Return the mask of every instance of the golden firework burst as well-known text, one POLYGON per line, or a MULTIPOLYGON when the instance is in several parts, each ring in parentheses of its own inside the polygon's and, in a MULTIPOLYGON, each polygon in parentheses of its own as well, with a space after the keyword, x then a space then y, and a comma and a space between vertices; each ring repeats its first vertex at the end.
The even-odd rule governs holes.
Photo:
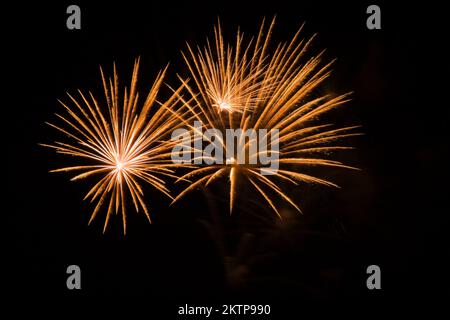
POLYGON ((129 91, 125 86, 122 98, 120 97, 118 76, 114 65, 113 78, 106 79, 102 69, 100 69, 106 104, 102 104, 90 91, 87 95, 78 89, 78 97, 69 94, 70 104, 59 101, 64 108, 65 115, 56 114, 60 121, 60 125, 47 123, 70 138, 70 142, 57 142, 42 145, 55 149, 58 153, 82 158, 89 163, 56 169, 50 172, 77 172, 72 181, 80 180, 93 176, 98 178, 84 198, 96 203, 89 222, 90 224, 103 206, 107 203, 107 210, 103 233, 107 228, 111 213, 121 213, 123 222, 123 230, 126 235, 126 198, 130 195, 136 211, 143 210, 147 218, 151 222, 150 214, 144 200, 144 194, 141 182, 146 182, 170 198, 172 198, 165 182, 165 177, 176 178, 173 174, 175 168, 183 165, 171 163, 170 158, 172 144, 164 141, 171 130, 177 126, 183 117, 182 108, 175 110, 178 99, 174 93, 164 104, 157 101, 157 96, 164 79, 167 67, 158 74, 143 104, 139 102, 137 88, 139 58, 135 62, 129 91))
MULTIPOLYGON (((312 183, 338 187, 334 182, 307 174, 301 169, 307 166, 324 166, 356 169, 340 162, 320 156, 337 150, 352 149, 335 143, 341 139, 357 135, 354 131, 357 126, 334 128, 332 124, 318 123, 318 119, 325 113, 345 104, 349 99, 349 93, 332 97, 328 95, 317 96, 315 91, 330 74, 330 67, 333 61, 322 65, 323 52, 308 58, 306 54, 314 37, 307 40, 300 39, 301 27, 290 42, 281 43, 269 50, 270 36, 273 30, 275 19, 267 26, 263 20, 256 40, 247 41, 245 45, 242 33, 238 31, 234 46, 225 44, 219 22, 214 31, 214 46, 208 41, 203 50, 199 47, 195 51, 189 44, 183 56, 193 83, 179 76, 189 100, 179 94, 179 98, 188 106, 196 120, 201 122, 205 129, 216 128, 223 132, 227 129, 255 129, 278 130, 278 148, 276 162, 279 169, 267 175, 263 174, 265 169, 259 164, 238 164, 232 156, 222 164, 199 166, 178 179, 190 179, 191 183, 172 201, 175 202, 199 186, 207 186, 220 177, 228 176, 230 187, 229 202, 231 212, 234 207, 238 179, 245 179, 267 202, 281 219, 280 213, 274 202, 274 196, 280 197, 299 211, 298 205, 285 192, 282 183, 312 183)), ((238 150, 252 157, 259 156, 250 149, 251 140, 242 143, 243 150, 238 150)), ((226 141, 219 139, 215 143, 225 150, 227 148, 226 141)), ((191 125, 189 129, 198 133, 198 129, 191 125)), ((211 139, 201 133, 206 141, 211 139)))

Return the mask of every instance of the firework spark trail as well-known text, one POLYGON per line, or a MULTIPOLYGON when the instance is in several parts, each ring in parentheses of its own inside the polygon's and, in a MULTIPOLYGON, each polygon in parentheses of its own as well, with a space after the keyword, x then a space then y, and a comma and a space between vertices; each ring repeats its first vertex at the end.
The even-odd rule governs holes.
MULTIPOLYGON (((349 101, 349 93, 335 97, 323 96, 312 98, 314 92, 330 74, 330 67, 333 61, 325 65, 321 64, 323 53, 307 58, 306 53, 310 47, 314 36, 307 40, 300 40, 301 27, 290 42, 278 44, 273 52, 268 53, 270 38, 275 22, 274 18, 267 28, 263 19, 256 41, 250 39, 245 46, 243 35, 238 31, 234 47, 225 44, 219 22, 214 31, 215 46, 211 46, 209 40, 204 48, 197 47, 196 51, 188 44, 188 52, 182 54, 193 81, 192 85, 179 76, 187 94, 191 98, 187 100, 179 94, 179 98, 191 111, 196 120, 201 121, 206 129, 217 128, 223 131, 228 128, 235 129, 274 129, 279 129, 279 170, 272 176, 261 175, 261 165, 242 165, 230 160, 225 165, 216 165, 194 169, 184 176, 193 181, 172 202, 177 201, 189 192, 202 185, 206 186, 222 176, 227 176, 230 184, 230 213, 232 212, 237 193, 237 180, 247 180, 267 202, 276 214, 280 217, 279 209, 275 206, 273 194, 280 197, 301 212, 299 207, 286 195, 278 181, 286 181, 293 184, 304 183, 311 183, 337 187, 334 183, 301 172, 301 168, 307 166, 320 166, 356 169, 338 162, 320 157, 319 154, 353 148, 334 144, 342 139, 358 135, 354 130, 357 126, 333 129, 331 124, 317 124, 317 120, 321 115, 342 105, 349 101)), ((251 140, 244 144, 243 152, 248 153, 251 140)), ((226 151, 226 141, 218 140, 219 145, 226 151)), ((191 125, 191 130, 198 130, 191 125)))
POLYGON ((167 196, 172 199, 164 178, 179 178, 174 175, 174 169, 184 165, 171 163, 170 157, 173 143, 161 141, 171 139, 166 136, 181 123, 181 119, 188 119, 182 108, 175 108, 179 101, 177 90, 164 104, 157 101, 158 92, 163 82, 167 67, 158 74, 142 106, 138 102, 139 95, 136 88, 140 60, 136 59, 129 90, 125 87, 122 100, 119 96, 119 83, 115 65, 112 79, 106 79, 102 69, 100 69, 106 105, 100 104, 91 92, 87 95, 78 90, 79 98, 69 95, 71 105, 59 101, 66 111, 66 115, 55 114, 61 121, 62 125, 48 124, 70 138, 71 142, 67 143, 57 141, 52 144, 41 145, 52 148, 58 153, 82 158, 95 164, 79 165, 52 170, 51 172, 79 172, 71 180, 80 180, 93 176, 97 176, 97 181, 84 198, 97 203, 88 224, 93 221, 103 206, 108 206, 103 231, 106 231, 111 214, 121 212, 122 216, 124 234, 126 234, 126 197, 130 195, 136 211, 143 210, 147 218, 151 222, 150 213, 145 203, 141 181, 146 182, 167 196))

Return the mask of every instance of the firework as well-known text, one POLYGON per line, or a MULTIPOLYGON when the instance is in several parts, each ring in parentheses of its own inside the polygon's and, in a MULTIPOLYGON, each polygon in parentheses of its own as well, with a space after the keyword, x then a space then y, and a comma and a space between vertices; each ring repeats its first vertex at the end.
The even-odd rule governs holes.
POLYGON ((118 76, 114 65, 113 79, 106 79, 102 69, 100 69, 106 103, 102 104, 90 91, 87 95, 78 89, 78 97, 69 94, 70 104, 59 101, 64 108, 65 115, 56 114, 60 121, 60 125, 47 123, 69 138, 70 142, 55 142, 45 146, 55 149, 57 153, 73 156, 86 162, 82 165, 78 165, 56 169, 50 172, 74 172, 77 174, 70 180, 75 181, 96 176, 95 182, 84 198, 96 203, 89 222, 91 223, 103 207, 107 206, 103 232, 107 229, 110 216, 114 213, 122 215, 124 235, 126 231, 126 198, 131 197, 136 212, 142 210, 151 223, 150 213, 144 201, 144 194, 141 183, 146 182, 168 197, 172 198, 165 182, 165 177, 175 177, 173 173, 178 164, 173 164, 170 160, 172 145, 163 141, 170 130, 177 126, 183 116, 182 109, 173 110, 178 100, 175 94, 163 103, 159 103, 156 99, 168 67, 158 74, 144 102, 140 104, 137 86, 139 58, 135 62, 129 91, 125 86, 122 98, 120 97, 118 76))
MULTIPOLYGON (((300 212, 299 206, 283 191, 284 183, 312 183, 337 187, 335 183, 305 173, 302 169, 308 166, 320 166, 350 168, 355 169, 338 161, 327 159, 325 155, 333 151, 352 148, 336 144, 341 139, 357 135, 354 131, 355 127, 336 128, 331 124, 317 122, 321 115, 346 103, 349 99, 349 93, 333 97, 326 95, 317 97, 316 90, 330 74, 330 67, 333 62, 321 64, 323 52, 308 58, 306 54, 314 37, 307 40, 300 40, 301 27, 290 42, 278 44, 271 52, 269 48, 270 37, 275 23, 274 18, 268 27, 263 20, 257 37, 246 42, 242 33, 238 31, 234 45, 225 44, 219 22, 214 29, 214 45, 208 39, 206 47, 194 49, 188 45, 187 52, 182 54, 189 71, 190 82, 179 76, 189 100, 179 96, 197 120, 204 124, 205 129, 214 128, 224 131, 231 128, 252 129, 277 129, 279 133, 278 141, 279 145, 277 164, 280 169, 266 176, 261 164, 238 164, 232 156, 223 164, 200 166, 191 170, 179 179, 190 179, 191 183, 172 201, 175 202, 197 187, 206 186, 220 177, 227 177, 230 186, 229 201, 231 214, 237 193, 237 181, 244 180, 261 195, 277 215, 281 218, 280 213, 274 202, 274 197, 280 197, 300 212)), ((247 141, 241 151, 248 154, 251 141, 247 141)), ((226 142, 220 139, 214 143, 219 143, 221 148, 226 149, 226 142)), ((191 130, 199 131, 191 125, 191 130)))

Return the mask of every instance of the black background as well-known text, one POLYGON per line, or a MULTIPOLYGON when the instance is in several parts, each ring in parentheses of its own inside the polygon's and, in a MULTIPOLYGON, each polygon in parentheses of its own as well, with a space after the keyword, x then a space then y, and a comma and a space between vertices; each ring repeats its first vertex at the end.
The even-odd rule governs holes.
POLYGON ((221 1, 172 3, 168 1, 140 3, 129 2, 96 4, 78 2, 82 11, 82 30, 67 30, 66 23, 68 2, 58 3, 17 4, 4 12, 5 68, 12 74, 4 79, 9 91, 2 90, 7 164, 6 199, 2 213, 7 224, 5 232, 8 275, 6 282, 11 297, 33 297, 117 295, 139 295, 152 298, 146 303, 155 307, 162 301, 174 301, 167 312, 174 312, 176 303, 211 301, 245 303, 249 301, 277 304, 289 310, 290 302, 305 299, 326 302, 337 300, 354 303, 416 298, 430 302, 448 295, 448 210, 446 206, 448 166, 448 53, 445 42, 449 40, 441 7, 403 3, 395 6, 378 2, 382 11, 382 30, 367 30, 366 23, 368 2, 354 3, 311 1, 279 1, 267 2, 221 1), (167 199, 150 189, 146 190, 154 222, 150 226, 142 214, 130 215, 128 235, 122 236, 121 219, 114 217, 106 234, 102 235, 102 218, 98 218, 91 226, 86 226, 92 207, 82 199, 90 184, 70 182, 67 175, 47 173, 69 160, 37 145, 52 142, 58 135, 45 125, 60 108, 56 100, 79 88, 101 94, 99 65, 110 71, 115 60, 123 84, 128 82, 134 59, 139 55, 142 60, 139 89, 147 90, 157 72, 170 62, 168 83, 176 83, 176 72, 185 73, 180 52, 186 42, 203 44, 219 15, 226 35, 233 35, 238 25, 247 34, 255 34, 263 16, 270 18, 277 14, 273 43, 289 40, 304 21, 306 37, 318 32, 313 51, 327 48, 326 59, 339 58, 323 90, 335 92, 354 91, 353 100, 338 117, 344 122, 362 124, 365 135, 351 142, 358 149, 342 156, 344 160, 361 168, 361 172, 339 172, 329 174, 343 187, 338 191, 321 188, 293 191, 306 214, 288 218, 285 223, 278 223, 251 192, 243 190, 235 213, 230 218, 227 213, 226 189, 213 188, 214 194, 195 193, 169 209, 167 199), (251 266, 249 274, 231 286, 224 278, 223 253, 234 256, 245 233, 251 234, 248 248, 240 262, 251 266), (212 210, 218 213, 224 236, 224 251, 218 250, 206 224, 212 210), (382 291, 368 291, 365 285, 366 267, 371 264, 380 265, 382 272, 382 291), (66 287, 66 266, 76 264, 82 268, 82 291, 69 291, 66 287), (265 219, 252 218, 253 212, 265 219))

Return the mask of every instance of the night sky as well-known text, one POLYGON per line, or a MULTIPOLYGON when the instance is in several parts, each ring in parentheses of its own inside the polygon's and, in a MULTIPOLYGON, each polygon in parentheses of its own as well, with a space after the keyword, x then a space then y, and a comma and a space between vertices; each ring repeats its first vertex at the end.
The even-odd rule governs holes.
POLYGON ((8 90, 3 89, 3 138, 7 143, 6 201, 2 209, 7 259, 2 259, 9 273, 3 276, 11 297, 50 297, 139 295, 151 298, 150 305, 169 300, 168 312, 174 312, 176 303, 205 301, 242 303, 253 301, 282 306, 287 314, 292 301, 311 300, 327 303, 331 301, 377 302, 412 298, 429 301, 448 296, 448 194, 448 134, 449 106, 446 97, 448 90, 448 29, 438 7, 420 8, 408 3, 396 6, 381 3, 382 30, 367 30, 366 23, 368 1, 350 5, 339 0, 329 4, 318 1, 221 1, 172 3, 168 1, 95 5, 78 1, 82 14, 82 30, 67 30, 66 23, 68 2, 13 6, 4 14, 5 68, 12 75, 4 78, 8 90), (180 51, 186 48, 185 42, 204 44, 219 16, 227 39, 234 35, 238 26, 248 35, 257 33, 262 17, 278 17, 272 42, 289 41, 303 21, 305 38, 318 32, 312 51, 317 53, 326 47, 325 60, 337 58, 332 75, 320 89, 325 93, 354 92, 352 101, 332 118, 338 124, 361 124, 364 135, 350 141, 356 150, 339 154, 337 158, 362 169, 358 172, 325 168, 321 175, 335 180, 343 189, 336 190, 319 187, 291 189, 291 194, 302 206, 304 216, 291 216, 281 224, 253 191, 244 188, 238 196, 236 209, 232 216, 228 215, 227 188, 218 186, 207 192, 197 191, 170 208, 168 200, 150 188, 144 189, 154 223, 149 225, 143 214, 129 214, 127 235, 123 237, 120 217, 113 216, 106 234, 102 234, 105 211, 91 225, 87 225, 93 206, 82 200, 91 183, 69 182, 70 175, 48 173, 52 169, 74 162, 37 144, 52 142, 61 136, 44 123, 55 119, 54 113, 62 110, 56 100, 79 88, 102 96, 99 64, 110 73, 114 61, 117 65, 122 84, 129 82, 134 58, 141 56, 139 91, 147 90, 159 70, 170 62, 168 83, 177 84, 176 73, 187 74, 180 51), (66 266, 78 264, 82 271, 82 291, 69 291, 66 287, 66 266), (366 267, 372 264, 380 265, 382 289, 370 291, 366 287, 366 267), (224 276, 224 256, 232 256, 239 266, 229 280, 224 276))

